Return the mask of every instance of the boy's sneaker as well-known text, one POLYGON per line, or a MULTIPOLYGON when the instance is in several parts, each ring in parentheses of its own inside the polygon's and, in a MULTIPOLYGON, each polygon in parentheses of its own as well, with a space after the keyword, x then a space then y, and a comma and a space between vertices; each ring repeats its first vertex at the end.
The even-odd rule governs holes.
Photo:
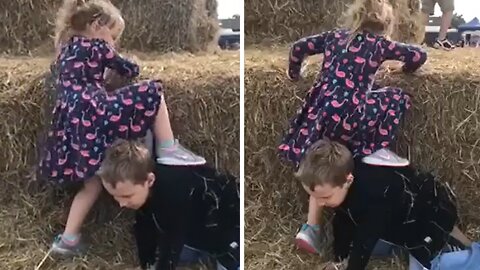
POLYGON ((454 49, 456 47, 452 44, 451 44, 449 40, 445 38, 446 39, 440 40, 437 39, 435 43, 434 44, 434 48, 439 49, 441 49, 449 51, 454 49))
POLYGON ((202 165, 206 163, 206 159, 202 157, 195 154, 178 143, 178 140, 175 140, 175 145, 170 148, 163 148, 159 150, 158 154, 157 163, 165 165, 181 166, 202 165))
POLYGON ((325 248, 326 240, 325 236, 322 235, 319 228, 316 228, 308 224, 303 224, 300 230, 297 234, 295 238, 295 244, 298 249, 314 254, 321 254, 323 249, 325 248))
POLYGON ((82 255, 85 251, 86 247, 85 246, 80 240, 74 245, 67 244, 62 238, 62 235, 58 235, 54 240, 53 244, 52 245, 52 252, 63 255, 64 256, 77 256, 82 255))
POLYGON ((408 159, 403 158, 399 157, 396 153, 384 148, 377 151, 372 154, 367 156, 362 159, 363 162, 370 165, 380 166, 395 167, 404 167, 409 165, 410 163, 408 159))

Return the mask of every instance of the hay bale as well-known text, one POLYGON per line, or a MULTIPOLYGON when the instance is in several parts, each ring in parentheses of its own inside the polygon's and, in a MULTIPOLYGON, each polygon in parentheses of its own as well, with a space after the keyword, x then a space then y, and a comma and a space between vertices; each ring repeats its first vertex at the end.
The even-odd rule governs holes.
MULTIPOLYGON (((197 51, 205 50, 217 41, 217 34, 219 27, 216 10, 216 0, 144 0, 140 1, 128 0, 115 0, 111 1, 122 11, 126 22, 126 27, 121 43, 128 49, 165 52, 182 50, 197 51)), ((53 27, 56 11, 63 1, 59 0, 40 0, 36 1, 24 0, 17 1, 0 1, 0 19, 4 25, 0 30, 0 49, 9 53, 27 53, 39 47, 48 48, 52 47, 51 35, 53 35, 53 27)))
MULTIPOLYGON (((353 0, 324 1, 312 0, 304 0, 300 1, 288 0, 267 0, 263 1, 249 0, 245 0, 245 28, 246 44, 252 44, 265 42, 292 42, 304 36, 314 34, 340 26, 340 19, 348 6, 353 0)), ((419 0, 401 0, 397 1, 391 0, 398 22, 393 38, 400 41, 409 42, 420 42, 423 38, 424 26, 420 15, 419 0)))
MULTIPOLYGON (((171 55, 163 56, 156 61, 146 61, 142 63, 141 79, 159 78, 165 81, 167 103, 171 112, 171 119, 174 131, 183 142, 198 153, 206 156, 209 161, 213 162, 217 159, 220 167, 229 169, 238 175, 239 169, 239 133, 239 64, 238 53, 229 53, 217 55, 195 57, 191 55, 171 55), (220 129, 218 123, 222 123, 220 129)), ((32 164, 32 150, 36 144, 37 133, 41 131, 46 113, 41 109, 46 107, 48 93, 44 90, 44 71, 48 69, 48 59, 31 59, 27 60, 3 59, 0 63, 0 114, 4 117, 0 118, 0 137, 4 138, 1 143, 5 151, 0 152, 0 173, 5 172, 25 169, 32 164)))
MULTIPOLYGON (((71 199, 69 194, 57 193, 49 189, 45 190, 41 189, 33 193, 28 190, 29 175, 34 157, 37 135, 41 133, 50 94, 45 92, 44 81, 50 63, 48 59, 17 58, 9 59, 1 58, 0 63, 0 136, 0 147, 5 150, 0 153, 0 226, 5 229, 0 232, 0 269, 33 269, 49 249, 53 235, 62 231, 71 199), (21 239, 28 239, 27 243, 21 239)), ((218 55, 195 56, 190 54, 170 54, 158 57, 153 55, 143 55, 142 59, 157 59, 153 61, 140 61, 142 79, 158 78, 163 80, 166 88, 166 96, 174 132, 184 144, 196 152, 205 156, 210 163, 238 175, 239 171, 239 52, 223 52, 218 55)), ((136 255, 130 232, 132 219, 131 212, 118 209, 110 199, 106 223, 102 224, 98 219, 94 222, 89 217, 83 232, 92 247, 88 256, 70 261, 48 259, 41 269, 135 269, 136 255)), ((94 214, 101 215, 99 209, 94 209, 94 214)), ((199 270, 204 268, 185 268, 199 270)))
MULTIPOLYGON (((293 245, 293 236, 299 225, 306 220, 307 196, 297 181, 293 177, 293 168, 278 161, 276 148, 293 115, 313 82, 318 66, 308 68, 308 78, 296 84, 287 80, 286 75, 288 49, 246 49, 245 78, 245 186, 245 251, 246 269, 312 269, 320 263, 319 256, 309 256, 296 251, 293 245)), ((418 76, 379 74, 380 84, 398 86, 414 94, 414 106, 411 114, 407 114, 406 126, 401 129, 402 136, 398 144, 399 152, 408 157, 416 164, 429 169, 437 169, 440 176, 451 183, 458 196, 460 208, 461 226, 474 239, 480 237, 480 158, 480 84, 478 63, 479 57, 475 50, 458 50, 451 52, 431 51, 426 73, 418 76)), ((371 263, 372 270, 375 265, 381 269, 404 269, 402 265, 387 263, 381 265, 371 263)))

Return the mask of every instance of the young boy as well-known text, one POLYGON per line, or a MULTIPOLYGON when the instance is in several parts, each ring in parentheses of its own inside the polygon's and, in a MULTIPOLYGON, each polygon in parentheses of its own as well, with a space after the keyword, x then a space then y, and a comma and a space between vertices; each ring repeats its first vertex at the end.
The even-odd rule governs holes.
MULTIPOLYGON (((420 172, 411 166, 397 167, 373 166, 354 159, 348 149, 340 143, 324 140, 320 140, 309 149, 296 174, 308 194, 315 199, 319 207, 330 207, 336 209, 333 221, 334 239, 334 255, 337 260, 346 262, 346 269, 365 269, 377 240, 381 239, 406 249, 414 259, 413 267, 433 269, 477 269, 479 263, 471 250, 479 251, 477 245, 467 248, 471 243, 455 226, 457 219, 457 211, 455 197, 451 189, 429 173, 420 172), (454 250, 460 253, 445 253, 454 250), (461 257, 465 259, 455 261, 461 257), (448 255, 452 258, 444 257, 448 255)), ((339 269, 334 265, 330 265, 331 269, 339 269)))
POLYGON ((115 142, 107 152, 98 174, 105 188, 121 206, 136 210, 136 223, 134 227, 139 259, 143 269, 172 270, 177 266, 179 257, 183 247, 187 246, 192 249, 206 252, 216 259, 220 269, 239 269, 240 220, 239 185, 233 176, 220 174, 215 170, 205 165, 193 166, 168 166, 154 163, 148 150, 143 144, 133 141, 120 140, 115 142))

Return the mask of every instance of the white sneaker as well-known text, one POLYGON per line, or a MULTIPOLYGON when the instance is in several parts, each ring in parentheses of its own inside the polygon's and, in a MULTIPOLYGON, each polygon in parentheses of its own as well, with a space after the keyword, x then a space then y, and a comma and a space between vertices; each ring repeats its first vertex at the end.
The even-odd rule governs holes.
POLYGON ((195 154, 178 143, 178 140, 175 140, 175 144, 172 148, 160 149, 157 152, 158 157, 157 158, 157 163, 165 165, 182 166, 186 166, 201 165, 206 164, 206 160, 202 157, 195 154))
POLYGON ((400 157, 395 153, 389 150, 389 149, 384 148, 377 151, 372 154, 367 156, 362 159, 363 162, 370 165, 380 166, 395 167, 404 167, 409 165, 410 163, 408 159, 402 158, 400 157))

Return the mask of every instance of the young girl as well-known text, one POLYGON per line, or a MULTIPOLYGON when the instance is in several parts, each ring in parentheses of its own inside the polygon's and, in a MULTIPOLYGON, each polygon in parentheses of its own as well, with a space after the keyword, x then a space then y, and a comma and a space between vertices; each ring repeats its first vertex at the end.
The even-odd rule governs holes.
POLYGON ((61 8, 57 22, 56 44, 64 43, 58 54, 56 65, 58 76, 56 83, 57 94, 52 116, 52 124, 47 136, 45 147, 42 151, 39 169, 41 175, 59 183, 70 182, 83 182, 84 186, 76 195, 71 206, 65 230, 53 243, 53 251, 62 254, 76 254, 81 251, 80 236, 80 228, 88 212, 98 197, 102 188, 99 179, 94 176, 104 156, 104 152, 116 138, 134 139, 145 137, 147 130, 152 129, 157 143, 158 162, 168 165, 195 165, 204 164, 205 160, 187 150, 177 143, 173 136, 163 95, 161 81, 148 81, 119 89, 112 93, 106 93, 104 86, 104 72, 107 67, 116 71, 121 75, 131 78, 138 76, 139 66, 121 57, 113 48, 114 40, 119 38, 124 24, 119 11, 108 1, 95 0, 86 2, 82 1, 66 0, 61 8), (70 35, 67 41, 59 40, 70 35))
MULTIPOLYGON (((394 140, 398 126, 405 112, 410 106, 410 96, 401 89, 392 87, 378 88, 374 83, 375 74, 382 62, 389 60, 398 60, 404 62, 403 72, 415 72, 426 60, 426 53, 420 48, 391 41, 386 37, 391 33, 394 23, 392 8, 385 0, 356 0, 347 13, 346 29, 327 32, 301 39, 294 44, 290 53, 288 75, 292 80, 299 80, 302 62, 305 56, 317 54, 324 54, 322 69, 318 80, 309 91, 302 106, 298 111, 292 122, 288 133, 279 147, 281 156, 290 161, 297 167, 309 145, 324 137, 341 142, 349 147, 355 157, 362 157, 364 163, 387 166, 406 166, 409 162, 387 149, 394 140)), ((310 198, 308 221, 302 227, 296 238, 297 245, 301 248, 315 253, 320 251, 323 239, 319 238, 319 220, 320 212, 315 210, 317 206, 315 199, 310 198)))

